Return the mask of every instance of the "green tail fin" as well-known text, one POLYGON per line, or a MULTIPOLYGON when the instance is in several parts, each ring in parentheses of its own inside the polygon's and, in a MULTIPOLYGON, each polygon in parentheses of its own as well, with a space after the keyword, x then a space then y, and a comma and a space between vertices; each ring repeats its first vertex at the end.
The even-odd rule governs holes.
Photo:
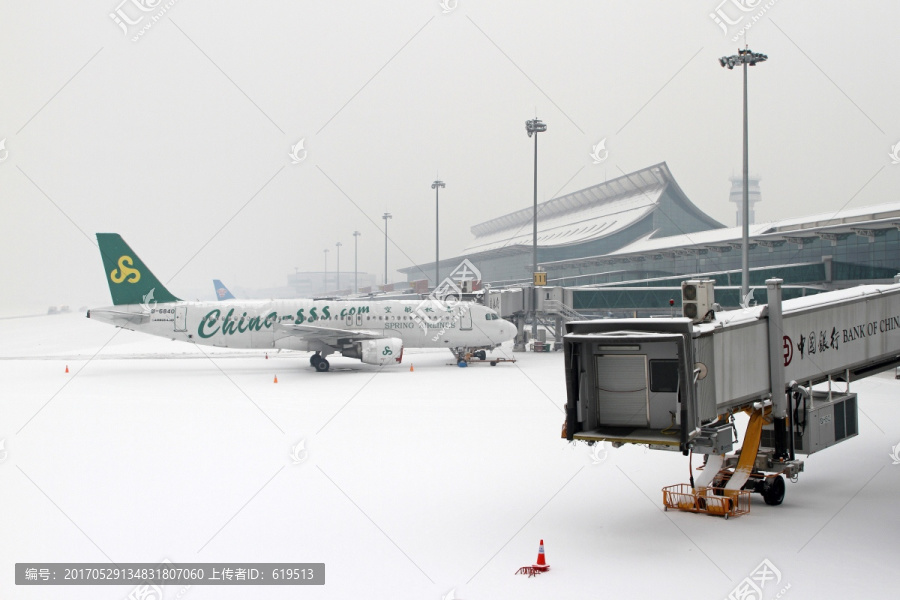
POLYGON ((114 305, 137 304, 149 305, 155 303, 176 302, 181 300, 171 294, 144 264, 118 233, 97 233, 97 237, 107 280, 114 305))

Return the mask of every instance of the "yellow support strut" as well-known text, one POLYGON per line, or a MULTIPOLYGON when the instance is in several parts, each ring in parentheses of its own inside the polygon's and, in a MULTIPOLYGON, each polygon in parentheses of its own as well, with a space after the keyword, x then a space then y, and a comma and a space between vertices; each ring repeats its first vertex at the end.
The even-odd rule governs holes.
POLYGON ((733 474, 725 487, 726 493, 732 495, 741 489, 748 480, 754 468, 759 448, 762 429, 771 413, 771 406, 764 408, 744 411, 751 415, 744 437, 738 462, 733 474))

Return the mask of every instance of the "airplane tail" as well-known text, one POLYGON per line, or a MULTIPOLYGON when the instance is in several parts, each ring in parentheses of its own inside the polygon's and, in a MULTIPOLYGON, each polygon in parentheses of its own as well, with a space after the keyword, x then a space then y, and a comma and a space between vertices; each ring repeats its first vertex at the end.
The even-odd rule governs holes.
POLYGON ((140 304, 149 305, 157 303, 176 302, 181 300, 171 294, 144 264, 118 233, 96 233, 106 276, 114 305, 140 304))
POLYGON ((235 299, 235 297, 226 287, 220 280, 214 279, 213 281, 216 297, 218 301, 226 300, 235 299))

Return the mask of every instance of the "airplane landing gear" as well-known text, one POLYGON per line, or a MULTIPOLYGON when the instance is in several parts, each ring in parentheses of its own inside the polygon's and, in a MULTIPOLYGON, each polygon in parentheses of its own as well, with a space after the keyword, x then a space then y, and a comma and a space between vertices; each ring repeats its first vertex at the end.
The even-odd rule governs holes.
MULTIPOLYGON (((495 367, 499 362, 515 362, 515 359, 488 357, 486 349, 472 349, 463 347, 451 349, 456 359, 456 365, 460 367, 467 367, 470 363, 475 364, 486 362, 495 367)), ((447 363, 452 365, 453 363, 447 363)))
POLYGON ((319 372, 325 372, 329 370, 330 366, 329 362, 318 352, 310 357, 310 364, 319 372))

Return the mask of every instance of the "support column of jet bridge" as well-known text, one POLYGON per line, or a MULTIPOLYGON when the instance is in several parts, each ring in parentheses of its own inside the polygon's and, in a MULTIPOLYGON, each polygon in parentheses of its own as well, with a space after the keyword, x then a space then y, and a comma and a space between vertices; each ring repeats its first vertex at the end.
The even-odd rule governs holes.
POLYGON ((774 278, 766 280, 767 289, 768 321, 769 376, 773 407, 772 414, 774 421, 775 460, 782 462, 791 458, 788 452, 788 442, 786 422, 787 416, 787 398, 785 392, 785 337, 783 324, 782 303, 782 288, 783 280, 774 278))

